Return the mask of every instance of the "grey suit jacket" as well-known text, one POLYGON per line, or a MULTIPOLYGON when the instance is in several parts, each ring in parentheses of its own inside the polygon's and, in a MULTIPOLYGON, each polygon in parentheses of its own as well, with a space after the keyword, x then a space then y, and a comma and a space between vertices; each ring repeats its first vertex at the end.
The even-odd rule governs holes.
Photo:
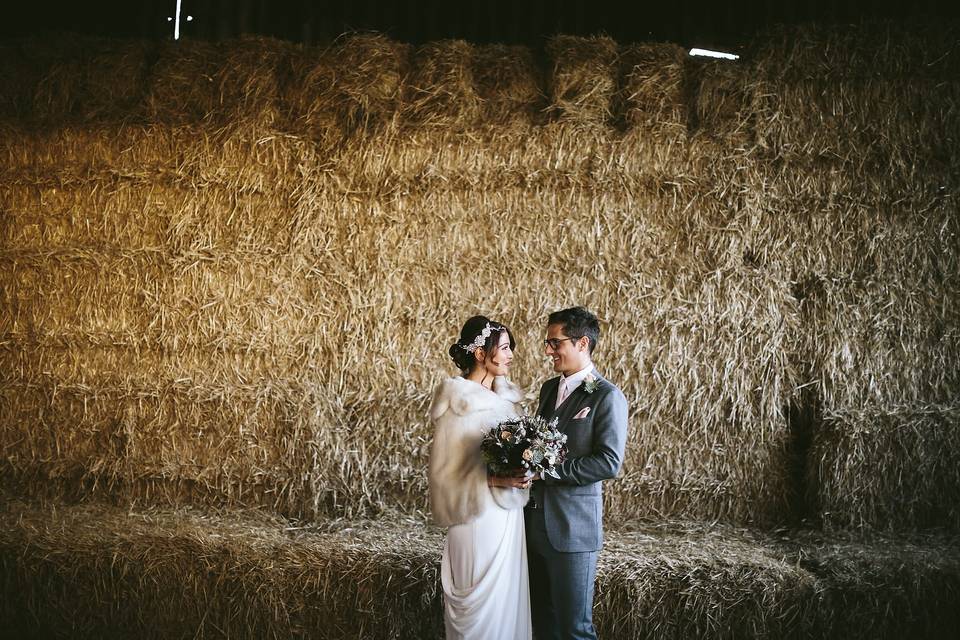
POLYGON ((594 370, 597 381, 596 389, 590 394, 583 383, 555 410, 559 377, 548 380, 541 388, 537 413, 547 419, 558 418, 558 429, 567 434, 568 454, 566 460, 556 469, 560 479, 548 477, 534 485, 533 496, 543 506, 548 540, 560 552, 598 551, 602 544, 602 480, 616 477, 622 465, 627 432, 627 402, 623 393, 594 370), (572 418, 585 407, 591 407, 588 415, 580 420, 572 418))

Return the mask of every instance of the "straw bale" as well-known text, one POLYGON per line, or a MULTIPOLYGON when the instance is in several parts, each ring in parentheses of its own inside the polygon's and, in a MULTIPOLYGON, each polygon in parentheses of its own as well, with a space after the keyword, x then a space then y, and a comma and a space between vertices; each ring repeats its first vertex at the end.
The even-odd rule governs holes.
MULTIPOLYGON (((286 637, 360 638, 367 637, 438 637, 442 628, 439 568, 442 534, 419 519, 390 514, 376 520, 302 523, 256 512, 116 509, 95 504, 38 506, 7 500, 0 515, 0 582, 4 590, 0 611, 10 628, 26 634, 154 637, 224 635, 241 638, 286 637)), ((666 523, 661 526, 609 532, 598 566, 595 622, 602 637, 915 638, 949 637, 958 621, 955 603, 960 591, 960 563, 955 536, 831 538, 811 532, 767 537, 739 529, 666 523)))
POLYGON ((885 23, 817 29, 809 27, 775 31, 759 39, 751 63, 754 77, 758 140, 778 154, 790 157, 817 156, 847 158, 859 165, 871 160, 892 162, 895 171, 910 172, 916 164, 953 156, 954 142, 960 130, 957 77, 960 72, 957 24, 896 24, 885 23))
POLYGON ((500 134, 515 127, 524 130, 543 121, 543 112, 547 105, 545 91, 543 70, 538 67, 531 50, 525 46, 495 45, 477 46, 473 55, 473 74, 480 103, 481 120, 484 124, 495 128, 500 134))
POLYGON ((336 51, 336 62, 343 67, 337 86, 356 102, 366 117, 371 116, 386 120, 390 119, 397 108, 410 63, 411 47, 376 34, 356 34, 343 39, 336 51))
POLYGON ((28 118, 40 76, 39 71, 31 62, 30 42, 21 40, 6 40, 0 43, 0 84, 4 89, 0 94, 0 121, 19 121, 28 118))
POLYGON ((623 89, 624 117, 627 130, 638 137, 650 138, 653 145, 672 145, 686 140, 688 116, 686 77, 686 51, 676 44, 660 44, 635 44, 624 47, 620 59, 623 76, 623 89))
POLYGON ((831 26, 810 24, 795 26, 779 26, 757 36, 750 57, 764 77, 788 83, 798 80, 880 77, 900 77, 904 79, 922 77, 955 80, 960 72, 960 53, 957 23, 948 21, 906 21, 902 22, 869 22, 831 26))
POLYGON ((516 131, 496 135, 497 145, 483 139, 417 138, 415 145, 402 141, 367 141, 360 136, 341 146, 333 157, 304 138, 249 129, 213 130, 197 127, 168 127, 152 125, 112 129, 68 127, 47 132, 8 131, 0 136, 0 152, 7 163, 0 171, 10 184, 29 186, 51 183, 58 188, 89 180, 92 185, 106 179, 147 180, 152 183, 176 181, 197 189, 221 186, 236 192, 253 191, 298 197, 310 190, 310 198, 345 199, 354 203, 373 194, 382 199, 412 191, 507 187, 645 190, 655 181, 678 182, 693 171, 683 149, 659 149, 650 144, 641 155, 632 143, 625 143, 600 130, 591 132, 544 128, 530 132, 516 131))
POLYGON ((686 513, 692 517, 764 524, 785 516, 784 502, 788 492, 785 461, 789 432, 784 409, 797 382, 787 348, 795 333, 798 318, 786 283, 772 281, 761 273, 754 274, 677 278, 670 287, 645 278, 621 290, 632 298, 642 296, 630 319, 623 317, 605 349, 618 356, 613 367, 632 371, 623 382, 632 401, 633 424, 623 478, 608 489, 612 512, 628 518, 659 518, 671 513, 686 513), (707 363, 725 361, 723 369, 707 363))
POLYGON ((4 481, 24 495, 80 497, 100 494, 119 504, 195 504, 211 506, 259 504, 280 513, 314 518, 326 513, 375 513, 388 502, 413 511, 421 507, 422 487, 410 477, 422 473, 405 460, 411 447, 419 458, 427 439, 410 434, 427 410, 422 399, 405 397, 388 404, 392 424, 405 424, 408 431, 402 439, 393 437, 370 419, 371 400, 335 392, 335 387, 254 380, 241 384, 205 384, 186 379, 137 386, 135 379, 117 387, 104 383, 70 384, 49 378, 29 386, 4 383, 2 411, 5 422, 4 439, 19 442, 18 452, 3 461, 4 481))
POLYGON ((604 156, 611 143, 602 132, 584 134, 569 130, 553 128, 525 133, 519 130, 493 134, 489 142, 485 138, 440 132, 435 136, 417 138, 413 144, 401 140, 388 144, 377 144, 374 151, 368 143, 355 141, 342 147, 330 177, 337 181, 336 188, 354 199, 373 197, 386 204, 411 194, 446 193, 486 191, 493 195, 501 188, 510 189, 521 187, 543 191, 592 189, 596 180, 611 183, 631 180, 617 164, 604 156))
POLYGON ((954 402, 960 392, 960 373, 955 365, 960 357, 960 292, 954 283, 925 278, 923 274, 907 275, 901 278, 858 280, 812 280, 804 284, 804 323, 797 359, 809 364, 825 411, 867 410, 891 411, 919 404, 948 404, 954 402))
POLYGON ((45 462, 38 471, 49 478, 64 478, 74 480, 86 473, 101 471, 106 475, 115 475, 122 463, 125 439, 120 423, 123 415, 114 414, 92 417, 100 412, 100 403, 82 390, 72 392, 51 385, 45 403, 32 389, 12 386, 5 380, 1 383, 3 400, 0 409, 4 416, 3 438, 10 442, 19 441, 23 446, 4 458, 5 482, 9 482, 12 476, 5 472, 16 472, 39 462, 45 462), (78 416, 71 425, 66 419, 67 414, 78 416), (98 466, 93 462, 98 459, 102 462, 98 466))
POLYGON ((827 279, 855 277, 872 279, 883 273, 897 274, 897 279, 938 280, 960 266, 957 244, 951 240, 960 234, 960 221, 955 214, 956 204, 952 195, 958 181, 947 165, 932 163, 901 173, 884 167, 866 166, 841 160, 831 161, 812 159, 805 162, 779 162, 764 166, 754 162, 754 169, 742 174, 745 184, 743 206, 755 220, 750 228, 750 242, 770 260, 789 265, 798 281, 808 277, 827 279))
POLYGON ((957 537, 915 536, 901 538, 893 536, 872 536, 864 538, 812 534, 799 536, 798 564, 816 573, 825 587, 814 617, 821 637, 905 638, 950 638, 960 623, 960 613, 956 606, 960 584, 957 572, 957 537))
POLYGON ((0 193, 0 204, 7 213, 10 221, 0 239, 8 251, 73 246, 89 246, 99 244, 122 246, 157 246, 167 232, 161 203, 166 201, 159 186, 139 187, 133 183, 117 181, 108 191, 100 182, 97 189, 40 185, 11 185, 0 193), (127 212, 125 219, 117 219, 105 214, 114 206, 127 212), (95 217, 91 212, 101 212, 95 217))
POLYGON ((372 134, 390 129, 396 123, 406 76, 410 65, 411 47, 377 34, 352 34, 342 38, 323 51, 304 49, 291 58, 293 76, 285 94, 285 102, 292 114, 291 130, 305 134, 330 149, 353 135, 372 134))
POLYGON ((82 637, 203 637, 219 635, 241 638, 287 638, 436 637, 442 632, 438 571, 439 541, 436 532, 418 531, 401 522, 358 528, 341 521, 318 529, 256 513, 145 513, 110 511, 94 506, 58 509, 48 521, 27 514, 16 529, 4 526, 2 560, 4 592, 3 616, 13 628, 22 633, 82 637))
MULTIPOLYGON (((38 252, 0 265, 5 281, 19 284, 3 290, 4 301, 11 313, 0 320, 5 335, 38 348, 37 361, 52 366, 51 355, 42 353, 46 348, 69 351, 74 340, 79 348, 110 349, 110 357, 119 360, 96 363, 107 354, 92 354, 86 363, 74 353, 63 373, 71 381, 84 382, 87 377, 107 375, 114 365, 129 365, 117 370, 126 376, 155 375, 162 371, 176 379, 176 361, 147 369, 157 356, 185 349, 196 350, 204 371, 221 374, 219 369, 208 369, 210 358, 233 354, 252 353, 262 358, 267 352, 287 361, 310 354, 322 359, 335 337, 325 325, 340 316, 322 307, 343 288, 324 275, 335 276, 335 262, 318 259, 309 262, 299 257, 283 259, 258 254, 233 254, 226 260, 201 251, 185 251, 175 258, 147 249, 139 251, 126 250, 110 256, 98 251, 38 252), (59 264, 54 274, 39 265, 52 260, 59 264), (144 357, 142 372, 130 358, 144 357)), ((27 363, 34 359, 25 352, 17 361, 27 363)))
POLYGON ((32 112, 37 117, 42 120, 48 119, 53 120, 70 118, 75 111, 77 98, 82 93, 83 65, 80 59, 71 58, 55 62, 42 71, 42 76, 38 82, 32 112))
POLYGON ((288 130, 296 135, 303 136, 324 147, 332 149, 343 143, 358 125, 356 116, 360 111, 359 107, 342 92, 338 90, 340 65, 336 64, 331 49, 321 50, 310 47, 302 47, 288 58, 289 80, 284 88, 283 105, 288 112, 288 130))
POLYGON ((276 383, 281 379, 308 376, 315 380, 326 381, 330 376, 317 371, 316 360, 336 365, 344 356, 331 350, 331 341, 323 324, 316 333, 275 332, 267 331, 245 333, 205 327, 186 334, 171 335, 154 326, 139 334, 133 329, 96 331, 75 327, 59 332, 52 332, 46 327, 24 331, 22 322, 19 331, 4 332, 4 338, 20 345, 17 349, 1 348, 10 371, 39 381, 51 376, 61 385, 153 386, 162 381, 189 381, 198 385, 223 385, 244 386, 265 381, 276 383))
MULTIPOLYGON (((0 158, 7 161, 0 171, 6 185, 62 188, 86 186, 99 192, 105 183, 115 190, 121 181, 166 185, 177 182, 177 188, 201 190, 217 186, 236 194, 255 192, 291 193, 299 184, 303 174, 319 169, 328 161, 320 157, 314 145, 298 137, 252 126, 238 126, 216 130, 200 126, 124 125, 114 127, 95 124, 89 127, 52 128, 48 131, 0 130, 0 158)), ((14 204, 23 205, 23 191, 14 191, 14 204)), ((0 197, 9 198, 3 191, 0 197)))
POLYGON ((130 252, 107 255, 100 251, 79 249, 68 255, 54 251, 32 251, 33 261, 27 260, 12 251, 4 254, 0 260, 0 271, 5 285, 2 291, 4 305, 9 312, 0 317, 4 332, 24 334, 39 331, 56 331, 62 327, 79 327, 87 331, 143 332, 148 330, 152 310, 149 290, 138 290, 135 284, 155 279, 161 269, 155 260, 130 252))
POLYGON ((275 202, 284 203, 284 196, 296 188, 305 173, 323 170, 327 162, 320 149, 297 136, 281 133, 271 129, 262 129, 254 123, 251 127, 239 126, 212 132, 190 128, 177 131, 176 169, 172 178, 193 188, 205 188, 214 184, 237 193, 255 192, 272 194, 275 202), (197 139, 190 143, 191 136, 197 139))
POLYGON ((286 67, 288 57, 298 48, 294 45, 270 38, 247 36, 225 45, 224 66, 216 76, 221 103, 230 107, 228 119, 232 124, 239 120, 255 122, 258 127, 269 127, 285 119, 281 102, 285 77, 280 70, 286 67))
POLYGON ((609 124, 613 117, 618 86, 618 71, 617 67, 619 51, 617 43, 608 37, 600 36, 587 38, 559 35, 551 38, 546 45, 547 53, 554 67, 548 78, 548 93, 551 103, 551 108, 560 122, 576 125, 592 126, 609 124))
MULTIPOLYGON (((65 247, 111 246, 145 250, 183 252, 192 247, 211 249, 228 247, 241 253, 252 252, 273 245, 282 247, 289 239, 285 221, 270 218, 266 212, 273 206, 275 199, 259 192, 243 193, 218 185, 209 185, 201 189, 181 183, 163 184, 159 181, 120 179, 110 181, 103 179, 65 186, 27 184, 10 187, 0 194, 0 202, 11 218, 4 241, 8 250, 61 249, 65 247)), ((257 251, 268 257, 268 251, 257 251)))
MULTIPOLYGON (((169 171, 177 166, 177 138, 176 131, 163 127, 117 126, 113 124, 102 126, 91 125, 52 127, 40 130, 9 127, 0 130, 0 173, 7 188, 39 185, 61 187, 87 179, 94 180, 109 178, 142 179, 153 178, 165 169, 169 171)), ((22 205, 23 191, 15 190, 8 193, 5 188, 0 194, 12 206, 22 205)))
POLYGON ((152 45, 141 41, 117 41, 85 39, 78 43, 78 50, 68 57, 51 61, 46 67, 36 89, 32 112, 33 116, 45 122, 61 123, 72 119, 89 120, 121 120, 142 117, 142 105, 152 53, 152 45))
POLYGON ((687 91, 692 92, 691 116, 688 121, 688 128, 722 140, 728 145, 749 145, 753 138, 752 116, 755 111, 753 103, 753 93, 749 77, 749 69, 737 61, 704 59, 700 60, 690 58, 686 62, 686 82, 694 86, 687 91))
POLYGON ((839 412, 828 415, 814 437, 812 489, 819 504, 824 524, 830 527, 870 527, 895 530, 941 527, 953 530, 960 528, 960 506, 957 501, 960 491, 960 411, 954 406, 925 405, 890 413, 873 410, 839 412))
POLYGON ((201 122, 219 126, 253 122, 260 127, 274 125, 280 118, 280 70, 291 52, 292 45, 268 38, 248 37, 231 42, 215 44, 199 41, 171 42, 161 46, 158 59, 151 70, 150 84, 146 100, 149 117, 153 122, 171 124, 191 124, 201 122))
POLYGON ((182 124, 197 122, 210 118, 222 105, 216 80, 217 72, 225 66, 224 53, 215 44, 201 41, 185 41, 166 44, 159 49, 159 56, 151 72, 150 83, 146 101, 150 121, 159 123, 182 124))
POLYGON ((29 121, 48 115, 59 117, 68 116, 72 105, 70 100, 82 84, 81 63, 85 52, 93 39, 71 34, 54 34, 43 37, 4 41, 3 46, 3 61, 0 65, 4 88, 0 102, 11 110, 7 112, 14 120, 29 121), (65 91, 50 91, 51 86, 61 85, 65 91))
POLYGON ((831 80, 815 78, 773 84, 762 82, 756 84, 759 138, 765 146, 786 157, 821 156, 846 158, 854 163, 889 162, 894 170, 908 171, 917 162, 955 156, 952 151, 960 131, 960 82, 949 80, 889 75, 878 77, 831 80))
MULTIPOLYGON (((636 219, 637 198, 625 176, 619 185, 594 165, 588 170, 612 187, 601 192, 570 186, 591 184, 591 174, 579 167, 597 151, 583 157, 564 153, 573 138, 552 138, 546 150, 571 168, 542 183, 541 201, 530 203, 527 188, 483 191, 484 180, 468 190, 440 186, 463 159, 452 156, 450 169, 440 166, 438 180, 372 208, 364 199, 338 207, 319 197, 330 185, 309 182, 296 223, 304 238, 330 227, 339 215, 353 220, 353 231, 332 236, 329 246, 338 248, 337 259, 327 270, 314 258, 265 261, 255 254, 240 254, 227 243, 207 253, 188 251, 196 232, 215 232, 219 216, 204 198, 198 210, 214 212, 194 225, 188 209, 177 214, 190 224, 170 224, 181 252, 156 254, 163 270, 151 280, 153 307, 142 314, 152 327, 99 326, 83 319, 104 314, 96 309, 73 316, 66 324, 36 324, 45 342, 22 350, 12 362, 28 379, 50 369, 64 385, 108 380, 117 385, 189 377, 193 384, 237 384, 238 376, 255 379, 269 369, 278 375, 347 373, 345 389, 366 389, 377 398, 397 396, 397 388, 384 382, 406 380, 422 406, 440 371, 446 370, 441 350, 422 340, 423 327, 457 326, 451 310, 471 307, 489 295, 489 282, 522 286, 516 304, 502 302, 496 311, 524 332, 521 343, 536 344, 545 312, 580 297, 613 322, 630 322, 632 314, 623 312, 621 296, 657 286, 657 303, 677 304, 658 284, 661 269, 711 272, 717 267, 741 269, 740 255, 730 254, 728 242, 701 247, 686 237, 708 238, 707 229, 729 213, 725 205, 693 183, 673 195, 680 201, 656 219, 657 192, 642 205, 651 219, 636 219), (417 345, 411 356, 428 365, 411 372, 401 361, 368 361, 366 353, 388 353, 398 345, 417 345), (300 264, 342 284, 307 295, 311 282, 283 264, 300 264), (570 289, 562 295, 528 284, 566 272, 570 289), (468 243, 476 243, 489 258, 478 267, 460 259, 468 243), (596 256, 596 266, 571 272, 565 254, 596 256), (348 303, 319 317, 314 312, 323 302, 346 294, 348 303), (112 341, 127 347, 96 354, 83 351, 112 341), (497 212, 527 209, 522 225, 497 212), (423 228, 439 224, 445 233, 423 236, 423 228), (609 278, 621 289, 598 289, 596 283, 609 278), (290 369, 298 352, 307 357, 301 369, 290 369), (255 302, 270 297, 278 303, 265 310, 255 302), (557 211, 567 212, 569 223, 556 225, 557 211), (496 257, 514 254, 525 258, 504 263, 496 257), (253 352, 240 361, 229 351, 253 352), (699 216, 683 215, 692 203, 699 216), (673 231, 677 220, 683 220, 685 231, 673 231), (70 339, 79 339, 78 349, 69 348, 70 339), (590 233, 570 233, 579 226, 590 233)), ((775 518, 783 483, 771 482, 751 504, 730 507, 746 478, 764 476, 782 441, 783 422, 774 416, 770 449, 741 459, 753 472, 733 473, 724 467, 688 467, 694 450, 672 450, 660 470, 677 484, 701 481, 701 490, 685 502, 667 494, 656 513, 669 508, 764 522, 775 518), (720 485, 734 488, 722 502, 713 499, 720 485)), ((409 452, 408 434, 424 429, 423 417, 393 406, 387 414, 352 417, 370 425, 369 432, 387 432, 381 451, 396 451, 396 463, 388 468, 379 460, 366 460, 362 474, 381 479, 383 490, 373 496, 355 494, 337 505, 337 509, 377 509, 395 499, 409 508, 421 508, 425 493, 424 458, 409 452), (413 431, 396 429, 397 415, 413 431), (398 472, 406 484, 390 480, 398 472)), ((52 299, 36 301, 39 313, 63 300, 75 305, 99 299, 93 288, 58 289, 58 274, 45 285, 52 299)), ((532 388, 544 372, 536 349, 528 349, 517 371, 522 382, 532 388)), ((636 343, 636 333, 627 333, 623 344, 610 342, 608 354, 625 354, 609 365, 630 372, 635 365, 627 355, 636 343)), ((730 380, 747 416, 769 415, 742 386, 756 382, 730 380)), ((700 427, 668 406, 657 417, 679 421, 678 431, 694 435, 700 427)), ((105 289, 147 290, 133 273, 123 272, 105 289)), ((699 274, 678 284, 677 299, 701 296, 699 274)), ((707 292, 701 306, 720 309, 729 292, 707 292)), ((663 189, 655 180, 635 183, 637 188, 663 189)), ((224 491, 233 496, 242 484, 235 477, 224 491)), ((303 505, 323 488, 296 495, 303 505)), ((635 395, 644 381, 626 375, 635 395)), ((771 394, 782 394, 789 384, 766 386, 771 394)), ((681 322, 692 328, 697 322, 695 310, 681 322)), ((617 509, 625 517, 653 511, 617 509)), ((237 215, 237 230, 255 223, 237 215)), ((373 183, 364 190, 383 194, 385 187, 373 183)), ((627 501, 634 484, 625 485, 620 497, 627 501)), ((716 440, 697 444, 713 451, 716 440)), ((355 194, 361 185, 351 184, 343 189, 355 194)), ((42 253, 32 258, 35 265, 45 260, 42 253)), ((651 315, 650 308, 639 307, 640 315, 651 315)), ((681 340, 668 349, 683 350, 681 340)))
MULTIPOLYGON (((680 138, 654 137, 647 134, 641 129, 629 129, 616 139, 607 138, 602 146, 597 151, 603 154, 603 165, 615 167, 629 180, 651 182, 657 180, 664 186, 659 190, 666 191, 673 185, 678 185, 695 178, 695 171, 691 164, 693 158, 690 154, 685 124, 680 138)), ((679 136, 680 128, 673 128, 674 132, 679 136)))
POLYGON ((104 47, 94 52, 87 64, 84 86, 84 93, 78 101, 80 110, 85 119, 107 119, 113 117, 128 118, 134 115, 141 115, 143 98, 146 92, 146 81, 154 53, 152 46, 148 42, 136 41, 129 41, 115 45, 104 47))
POLYGON ((427 129, 438 128, 448 133, 474 127, 478 122, 481 112, 481 99, 478 94, 474 74, 476 47, 461 40, 451 40, 425 44, 417 49, 413 56, 411 72, 405 85, 403 118, 408 126, 427 129))

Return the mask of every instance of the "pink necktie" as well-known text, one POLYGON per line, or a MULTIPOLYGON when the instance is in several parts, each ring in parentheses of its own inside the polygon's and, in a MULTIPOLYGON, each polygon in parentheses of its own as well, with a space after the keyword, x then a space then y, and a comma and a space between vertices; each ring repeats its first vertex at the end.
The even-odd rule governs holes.
POLYGON ((567 381, 562 379, 558 393, 556 407, 559 407, 565 399, 567 394, 567 381))

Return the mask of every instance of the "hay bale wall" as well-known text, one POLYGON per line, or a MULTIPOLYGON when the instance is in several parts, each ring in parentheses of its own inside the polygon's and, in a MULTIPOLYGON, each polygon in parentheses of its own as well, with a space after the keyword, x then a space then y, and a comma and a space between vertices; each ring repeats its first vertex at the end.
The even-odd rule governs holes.
MULTIPOLYGON (((843 416, 873 414, 881 431, 905 412, 956 412, 960 342, 957 217, 958 51, 949 28, 917 35, 884 29, 770 34, 741 63, 691 62, 676 45, 619 45, 607 39, 556 38, 546 49, 543 66, 529 50, 441 41, 415 49, 377 36, 348 37, 321 51, 264 40, 169 46, 81 42, 38 59, 30 42, 7 43, 11 94, 0 99, 0 430, 2 479, 14 492, 107 497, 121 503, 262 506, 295 516, 373 514, 386 507, 424 510, 428 398, 439 377, 453 373, 443 354, 466 315, 481 311, 511 324, 520 342, 514 377, 532 394, 549 374, 539 348, 546 313, 578 302, 593 308, 605 323, 598 364, 631 399, 632 426, 623 478, 607 488, 610 519, 681 518, 773 525, 804 517, 885 527, 958 526, 958 476, 911 444, 891 454, 891 437, 857 449, 843 416), (926 510, 879 508, 889 486, 857 471, 882 459, 910 486, 941 488, 926 510), (791 472, 799 438, 791 410, 806 398, 816 419, 805 478, 791 472), (122 68, 126 95, 107 97, 100 73, 122 68), (849 42, 879 43, 871 60, 850 59, 849 42), (789 505, 798 492, 814 505, 799 514, 789 505)), ((915 420, 911 433, 956 458, 960 433, 915 420)))

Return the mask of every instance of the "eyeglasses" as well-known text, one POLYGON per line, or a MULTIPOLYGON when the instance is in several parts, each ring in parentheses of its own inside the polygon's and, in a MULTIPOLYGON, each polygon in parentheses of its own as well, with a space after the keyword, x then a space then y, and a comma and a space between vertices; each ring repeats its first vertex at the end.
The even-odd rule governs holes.
POLYGON ((562 342, 567 340, 574 341, 580 339, 576 337, 566 337, 564 338, 549 338, 544 340, 543 342, 545 346, 548 346, 555 351, 557 350, 562 342))

